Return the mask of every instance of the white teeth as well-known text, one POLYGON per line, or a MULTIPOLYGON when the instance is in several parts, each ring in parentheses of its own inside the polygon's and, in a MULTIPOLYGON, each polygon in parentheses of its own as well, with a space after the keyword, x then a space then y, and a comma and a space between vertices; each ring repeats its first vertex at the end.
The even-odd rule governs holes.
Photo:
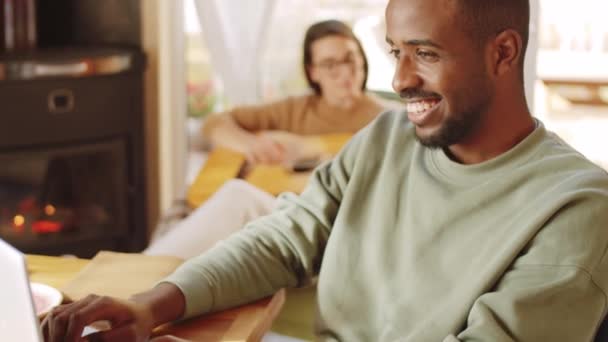
POLYGON ((407 103, 406 108, 408 112, 417 114, 425 112, 429 110, 434 107, 436 103, 435 101, 431 102, 427 101, 417 101, 419 102, 415 102, 407 103))

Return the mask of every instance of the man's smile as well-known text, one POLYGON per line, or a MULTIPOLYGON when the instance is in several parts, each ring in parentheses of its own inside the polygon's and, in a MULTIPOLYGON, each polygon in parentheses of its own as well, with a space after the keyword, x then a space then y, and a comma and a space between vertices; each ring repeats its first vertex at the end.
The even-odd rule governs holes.
POLYGON ((411 101, 406 102, 406 109, 408 114, 408 118, 411 122, 417 126, 422 125, 429 121, 432 112, 438 107, 442 100, 438 98, 429 98, 425 99, 422 99, 411 101))

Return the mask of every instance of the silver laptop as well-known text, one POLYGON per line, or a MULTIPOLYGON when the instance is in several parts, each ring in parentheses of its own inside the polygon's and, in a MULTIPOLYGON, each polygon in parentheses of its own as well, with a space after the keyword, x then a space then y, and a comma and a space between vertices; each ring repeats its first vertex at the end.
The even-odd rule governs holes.
MULTIPOLYGON (((30 285, 25 259, 23 254, 5 242, 4 240, 0 239, 0 269, 3 276, 0 279, 0 341, 38 342, 42 342, 43 340, 39 321, 35 311, 34 301, 31 294, 30 285)), ((86 326, 82 335, 83 336, 99 331, 92 327, 86 326)))
POLYGON ((43 341, 38 319, 35 310, 33 299, 31 294, 25 259, 22 253, 21 253, 0 238, 0 269, 3 275, 0 281, 0 325, 0 340, 5 341, 36 342, 43 341))

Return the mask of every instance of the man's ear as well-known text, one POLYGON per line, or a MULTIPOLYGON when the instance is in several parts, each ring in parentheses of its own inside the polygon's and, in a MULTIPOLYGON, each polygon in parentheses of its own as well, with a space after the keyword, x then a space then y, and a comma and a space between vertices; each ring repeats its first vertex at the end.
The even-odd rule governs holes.
POLYGON ((493 47, 493 51, 492 56, 494 68, 494 74, 497 76, 501 76, 514 70, 518 70, 523 57, 523 41, 520 34, 516 31, 511 29, 507 29, 498 34, 495 38, 492 45, 493 47))

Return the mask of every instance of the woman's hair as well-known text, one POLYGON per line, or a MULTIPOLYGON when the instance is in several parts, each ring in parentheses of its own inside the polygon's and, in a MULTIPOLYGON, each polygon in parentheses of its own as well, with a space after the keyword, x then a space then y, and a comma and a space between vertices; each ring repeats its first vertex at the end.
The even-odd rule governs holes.
POLYGON ((354 34, 351 28, 341 21, 335 20, 327 20, 316 23, 309 27, 306 33, 303 45, 303 64, 304 70, 308 84, 313 89, 316 94, 321 95, 321 89, 319 85, 311 79, 308 68, 312 65, 312 53, 311 48, 313 43, 318 40, 330 36, 340 36, 351 39, 356 43, 363 59, 364 73, 364 80, 362 86, 362 90, 366 90, 366 85, 368 74, 368 61, 361 44, 357 37, 354 34))

